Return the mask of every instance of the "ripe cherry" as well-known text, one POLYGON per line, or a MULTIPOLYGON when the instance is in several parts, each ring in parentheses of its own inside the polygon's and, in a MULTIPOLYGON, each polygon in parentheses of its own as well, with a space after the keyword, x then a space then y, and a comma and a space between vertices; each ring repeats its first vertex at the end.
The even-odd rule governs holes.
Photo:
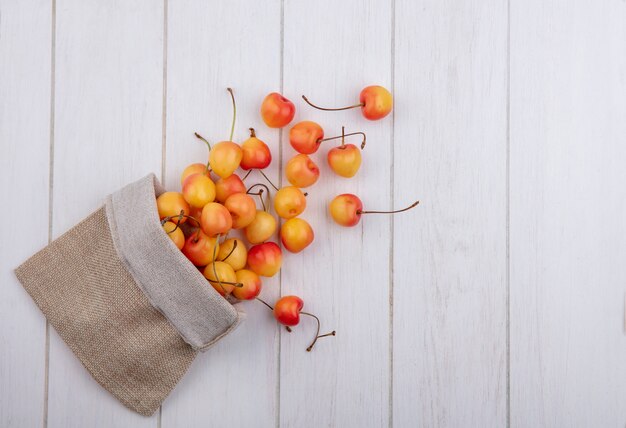
POLYGON ((281 228, 281 241, 284 247, 289 251, 293 253, 297 253, 301 251, 312 243, 314 239, 314 233, 312 227, 304 220, 300 218, 293 218, 284 222, 281 228))
POLYGON ((202 230, 205 234, 212 237, 220 234, 224 234, 231 230, 232 226, 232 218, 230 213, 227 208, 220 204, 215 202, 212 202, 205 205, 202 211, 202 214, 200 222, 202 230))
POLYGON ((207 236, 203 231, 197 230, 189 235, 185 241, 182 251, 185 256, 196 266, 205 266, 214 260, 213 254, 219 249, 219 244, 217 238, 207 236))
MULTIPOLYGON (((359 149, 353 144, 345 144, 344 139, 346 135, 342 126, 341 145, 330 150, 327 155, 328 164, 335 173, 343 177, 349 178, 355 176, 359 169, 361 164, 361 154, 359 149)), ((360 148, 363 149, 366 141, 365 134, 358 133, 363 135, 363 141, 360 148)), ((350 135, 357 134, 356 132, 350 135)))
POLYGON ((187 178, 183 184, 182 189, 183 198, 188 202, 190 206, 197 208, 201 208, 208 203, 214 201, 216 193, 215 185, 211 179, 202 173, 197 173, 189 176, 187 178))
POLYGON ((258 244, 267 240, 275 233, 277 225, 276 219, 269 213, 263 210, 257 210, 255 218, 244 230, 245 236, 251 244, 258 244))
POLYGON ((216 197, 215 199, 219 202, 224 203, 229 196, 236 193, 246 193, 246 186, 238 175, 233 174, 226 178, 221 178, 215 183, 216 187, 216 197))
POLYGON ((183 171, 181 178, 181 186, 183 185, 185 180, 191 175, 196 174, 203 174, 210 178, 210 172, 205 164, 199 163, 195 163, 187 166, 183 171))
POLYGON ((375 120, 382 119, 390 113, 393 107, 393 96, 385 87, 373 85, 365 88, 361 91, 358 104, 340 108, 323 108, 315 105, 308 100, 306 96, 301 96, 308 104, 317 109, 328 111, 334 111, 345 110, 360 107, 364 117, 369 120, 375 120))
POLYGON ((182 249, 184 245, 185 241, 185 237, 183 232, 179 226, 175 223, 171 221, 167 221, 162 224, 163 230, 167 233, 170 238, 174 243, 178 249, 182 249))
POLYGON ((261 105, 261 116, 266 125, 271 128, 281 128, 289 124, 292 120, 295 114, 295 107, 292 102, 278 93, 274 92, 266 96, 261 105))
POLYGON ((302 188, 311 186, 318 180, 320 173, 318 166, 313 162, 307 154, 297 154, 286 163, 285 173, 289 182, 294 186, 302 188))
POLYGON ((306 209, 306 197, 300 189, 294 186, 287 186, 280 189, 274 196, 274 207, 277 214, 284 219, 289 219, 299 215, 306 209))
POLYGON ((185 217, 174 218, 182 212, 184 214, 189 214, 190 210, 189 204, 185 200, 182 194, 177 192, 165 192, 158 197, 156 201, 158 214, 161 220, 167 217, 172 217, 171 222, 183 224, 188 219, 185 217))
POLYGON ((233 108, 233 115, 229 140, 220 142, 211 147, 208 143, 210 152, 209 155, 209 163, 211 168, 216 174, 222 178, 225 178, 231 175, 239 167, 243 154, 241 147, 232 141, 233 137, 236 118, 236 107, 234 95, 231 88, 226 88, 230 94, 233 108))
POLYGON ((203 272, 204 276, 208 279, 210 283, 217 292, 223 296, 230 294, 233 290, 235 286, 241 286, 237 281, 235 272, 229 264, 219 261, 215 261, 206 266, 203 272))
POLYGON ((229 212, 232 219, 232 228, 239 229, 246 227, 254 220, 256 213, 256 204, 250 195, 243 193, 235 193, 227 198, 223 205, 229 212))
POLYGON ((282 263, 282 252, 279 246, 273 242, 267 242, 250 247, 248 253, 248 265, 250 269, 259 275, 267 277, 273 276, 280 270, 282 263))
POLYGON ((242 287, 237 287, 232 290, 232 295, 239 300, 251 300, 255 298, 259 295, 262 288, 262 282, 259 276, 251 270, 246 269, 236 270, 236 281, 242 285, 242 287))
POLYGON ((303 308, 304 304, 303 300, 296 296, 284 296, 275 303, 273 311, 276 320, 280 323, 287 326, 294 326, 300 323, 300 313, 303 308))
POLYGON ((219 245, 219 250, 217 254, 217 260, 225 262, 231 266, 236 271, 244 268, 247 262, 247 250, 245 244, 241 239, 234 238, 227 239, 219 245))
POLYGON ((263 169, 270 165, 272 158, 269 147, 261 140, 256 137, 254 128, 250 128, 250 137, 242 145, 242 159, 240 165, 243 170, 257 169, 263 169))
POLYGON ((336 335, 335 331, 323 335, 319 335, 320 325, 320 321, 318 317, 310 313, 302 311, 304 303, 298 296, 284 296, 277 301, 273 309, 272 307, 260 299, 256 298, 273 310, 273 313, 276 320, 287 327, 288 331, 291 331, 290 327, 299 324, 300 320, 300 314, 314 318, 317 323, 317 328, 316 335, 313 341, 306 350, 310 352, 319 338, 336 335))
POLYGON ((364 211, 362 202, 356 195, 350 194, 343 194, 334 198, 330 204, 329 209, 331 215, 335 222, 342 226, 351 227, 359 223, 362 214, 392 214, 406 211, 413 208, 419 204, 419 200, 411 205, 403 209, 392 211, 364 211))
POLYGON ((302 121, 293 126, 290 131, 289 136, 290 143, 297 152, 305 154, 314 154, 318 149, 324 136, 324 132, 320 125, 315 122, 309 121, 302 121))

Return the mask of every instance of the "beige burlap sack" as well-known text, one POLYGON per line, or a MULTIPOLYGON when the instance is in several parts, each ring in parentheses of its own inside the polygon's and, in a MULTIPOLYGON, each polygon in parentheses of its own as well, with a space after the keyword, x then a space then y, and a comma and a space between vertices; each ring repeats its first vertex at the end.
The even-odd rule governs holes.
POLYGON ((161 228, 156 208, 155 196, 164 191, 152 173, 108 197, 106 204, 28 260, 16 269, 16 276, 52 325, 97 382, 110 392, 127 407, 146 416, 152 415, 184 374, 199 351, 205 350, 236 327, 243 318, 243 313, 220 296, 193 265, 181 253, 161 228))

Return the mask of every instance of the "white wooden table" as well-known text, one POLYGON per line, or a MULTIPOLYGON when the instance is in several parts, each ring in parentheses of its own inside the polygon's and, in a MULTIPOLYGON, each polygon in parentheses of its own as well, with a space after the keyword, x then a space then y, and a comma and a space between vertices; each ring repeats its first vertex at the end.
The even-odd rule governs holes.
POLYGON ((0 0, 0 182, 3 217, 0 237, 0 426, 5 427, 411 427, 623 427, 626 423, 626 337, 623 326, 626 277, 626 4, 623 0, 297 1, 192 1, 0 0), (369 135, 362 170, 354 180, 336 179, 324 162, 325 150, 316 155, 323 177, 310 192, 306 216, 317 232, 311 251, 286 256, 281 277, 266 282, 263 295, 271 301, 281 294, 299 294, 323 322, 323 329, 337 328, 337 338, 322 341, 311 354, 304 351, 315 327, 307 322, 290 335, 279 329, 263 306, 250 303, 247 323, 196 362, 156 415, 147 418, 131 413, 95 383, 18 284, 11 270, 101 204, 105 195, 153 170, 173 189, 184 165, 206 159, 205 147, 192 137, 195 130, 215 140, 227 139, 231 112, 226 86, 234 87, 240 107, 235 139, 242 142, 250 125, 271 145, 276 159, 269 172, 275 180, 292 151, 284 134, 264 126, 257 112, 264 94, 278 90, 297 103, 297 118, 320 121, 330 136, 346 125, 349 131, 363 130, 369 135), (298 97, 305 93, 320 104, 339 105, 354 101, 363 86, 375 83, 391 88, 395 97, 394 117, 367 123, 356 110, 333 114, 311 110, 298 97), (419 198, 419 209, 393 218, 385 216, 365 218, 356 229, 340 229, 327 218, 326 203, 334 194, 356 192, 371 209, 399 208, 419 198))

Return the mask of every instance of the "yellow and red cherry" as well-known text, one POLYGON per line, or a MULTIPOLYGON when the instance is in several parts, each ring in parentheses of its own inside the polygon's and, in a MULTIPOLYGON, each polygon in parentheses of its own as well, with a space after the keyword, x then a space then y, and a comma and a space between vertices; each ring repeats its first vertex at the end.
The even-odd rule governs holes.
POLYGON ((167 221, 161 225, 163 229, 174 243, 178 249, 182 249, 185 243, 185 237, 183 232, 179 226, 175 223, 171 221, 167 221))
POLYGON ((298 253, 310 245, 314 239, 314 233, 312 227, 305 220, 296 217, 285 221, 281 227, 281 241, 284 247, 289 251, 293 253, 298 253))
POLYGON ((359 223, 360 219, 363 214, 393 214, 409 210, 413 208, 419 204, 419 200, 411 205, 403 209, 391 211, 364 211, 362 202, 355 194, 343 194, 334 198, 331 202, 329 208, 331 216, 337 224, 347 227, 352 227, 359 223))
POLYGON ((244 230, 245 235, 248 241, 252 244, 259 244, 269 239, 275 233, 277 226, 276 219, 268 212, 261 210, 257 210, 255 218, 244 230))
POLYGON ((246 269, 240 269, 235 272, 236 276, 236 282, 242 285, 239 287, 235 287, 232 291, 232 295, 239 300, 251 300, 255 298, 260 294, 262 287, 262 282, 259 276, 253 271, 246 269))
POLYGON ((219 244, 217 238, 210 237, 205 234, 201 230, 197 230, 187 237, 187 238, 182 249, 183 254, 196 266, 205 266, 214 260, 214 254, 219 250, 219 244))
POLYGON ((240 165, 243 170, 257 169, 263 169, 270 165, 272 158, 269 147, 261 140, 256 137, 254 128, 250 128, 250 137, 241 145, 242 153, 242 159, 240 165))
POLYGON ((228 197, 224 203, 224 207, 230 212, 232 220, 232 229, 240 229, 246 227, 254 220, 257 211, 255 201, 250 195, 243 193, 237 193, 228 197))
POLYGON ((311 106, 317 109, 327 111, 335 111, 351 109, 360 107, 363 116, 369 120, 378 120, 383 118, 391 112, 393 107, 393 96, 387 89, 381 86, 374 85, 365 87, 360 93, 359 102, 360 103, 349 106, 340 108, 323 108, 313 104, 303 94, 302 98, 311 106))
POLYGON ((337 175, 348 178, 355 176, 359 169, 362 161, 361 153, 359 148, 353 144, 347 144, 330 149, 327 155, 327 160, 330 167, 337 175))
POLYGON ((215 202, 210 202, 203 207, 200 223, 202 231, 208 236, 213 237, 219 234, 225 234, 231 230, 233 221, 230 213, 227 208, 220 204, 215 202))
POLYGON ((285 173, 290 184, 297 187, 303 188, 311 186, 318 180, 320 173, 318 166, 313 162, 307 154, 297 154, 287 162, 285 173))
POLYGON ((274 92, 267 95, 263 101, 261 107, 261 116, 266 125, 271 128, 281 128, 289 124, 292 120, 295 114, 295 107, 293 103, 279 93, 274 92))
POLYGON ((165 192, 156 199, 158 215, 162 220, 166 217, 171 217, 171 221, 177 224, 185 223, 187 219, 186 217, 178 218, 174 218, 182 213, 187 216, 190 212, 189 204, 185 200, 182 194, 177 192, 165 192))
POLYGON ((324 137, 324 132, 320 125, 312 121, 301 121, 293 126, 290 131, 289 136, 290 143, 297 152, 304 154, 312 154, 317 151, 324 137))
POLYGON ((303 308, 304 304, 303 300, 296 296, 284 296, 277 301, 274 305, 273 312, 275 319, 280 323, 286 326, 294 326, 299 324, 300 320, 300 313, 303 308))
POLYGON ((223 203, 232 195, 238 193, 246 193, 246 186, 237 174, 233 174, 226 178, 221 178, 215 183, 216 189, 216 197, 215 199, 219 202, 223 203))
POLYGON ((191 207, 200 208, 204 207, 207 203, 212 202, 215 198, 216 192, 215 185, 211 179, 202 173, 198 173, 188 176, 183 184, 182 189, 183 198, 188 202, 191 207))
POLYGON ((266 242, 264 243, 252 246, 248 251, 248 265, 250 269, 260 276, 270 277, 275 275, 280 270, 282 263, 282 252, 279 246, 273 242, 266 242))
POLYGON ((222 178, 226 178, 233 174, 235 170, 239 167, 243 155, 241 147, 237 144, 231 141, 223 141, 213 145, 209 155, 209 162, 213 171, 222 178))
POLYGON ((218 253, 217 254, 217 260, 225 262, 231 266, 236 271, 244 268, 247 262, 247 250, 245 244, 241 239, 235 238, 229 238, 220 244, 218 253))
POLYGON ((274 196, 274 207, 276 212, 281 218, 288 219, 298 216, 306 209, 306 198, 302 191, 298 187, 292 186, 287 186, 280 189, 274 196))
POLYGON ((198 163, 194 163, 187 166, 183 171, 181 178, 181 186, 183 185, 186 179, 190 176, 194 174, 202 174, 210 178, 210 172, 205 164, 198 163))
POLYGON ((291 327, 299 324, 301 314, 314 318, 317 323, 317 330, 314 339, 307 349, 308 352, 311 351, 319 338, 337 335, 335 331, 321 335, 319 334, 320 326, 320 321, 318 317, 310 313, 302 311, 304 304, 303 300, 297 296, 283 296, 272 306, 259 297, 255 299, 262 303, 271 310, 276 320, 281 324, 285 325, 285 328, 290 332, 292 331, 291 327))
POLYGON ((236 275, 232 267, 227 263, 219 261, 215 261, 207 265, 202 273, 213 287, 220 295, 225 296, 231 293, 236 286, 238 286, 236 275))

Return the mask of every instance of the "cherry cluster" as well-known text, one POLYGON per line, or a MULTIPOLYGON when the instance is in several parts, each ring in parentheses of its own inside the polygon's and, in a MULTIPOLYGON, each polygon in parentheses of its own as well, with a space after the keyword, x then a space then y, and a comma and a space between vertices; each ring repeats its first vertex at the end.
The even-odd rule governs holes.
MULTIPOLYGON (((250 137, 240 145, 233 141, 236 116, 236 104, 232 89, 228 88, 233 107, 233 117, 229 140, 212 144, 196 132, 196 137, 207 145, 209 151, 208 162, 191 164, 185 168, 181 176, 181 192, 168 191, 156 198, 157 208, 163 229, 191 263, 198 267, 211 286, 221 295, 230 300, 258 300, 272 310, 275 318, 289 330, 299 323, 301 314, 314 318, 317 323, 317 333, 307 352, 312 349, 318 338, 335 335, 335 331, 320 335, 320 321, 315 315, 303 311, 304 301, 296 296, 283 296, 273 306, 258 297, 262 287, 261 277, 272 277, 278 273, 282 264, 282 248, 271 240, 278 227, 278 221, 270 211, 270 206, 283 221, 279 233, 282 247, 295 254, 308 247, 314 240, 314 232, 309 223, 299 216, 306 210, 307 195, 302 189, 313 185, 319 178, 320 170, 309 155, 315 153, 323 142, 340 139, 340 145, 329 150, 327 156, 329 167, 341 177, 353 177, 358 171, 362 162, 361 151, 366 145, 366 135, 362 132, 345 133, 344 127, 340 136, 325 138, 321 125, 311 121, 302 121, 292 126, 289 132, 290 145, 299 153, 287 162, 284 174, 291 185, 277 188, 263 171, 272 162, 272 154, 267 144, 258 138, 254 129, 250 127, 250 137), (245 181, 253 171, 257 171, 266 181, 246 186, 245 181), (359 135, 362 139, 360 147, 345 143, 345 138, 359 135), (239 237, 228 237, 231 230, 241 230, 239 237), (242 176, 236 173, 238 168, 248 172, 242 176)), ((361 92, 359 103, 338 109, 320 108, 302 96, 308 104, 320 110, 342 110, 360 107, 364 117, 370 120, 382 119, 391 112, 393 102, 391 92, 380 86, 368 86, 361 92)), ((290 124, 295 114, 295 105, 279 93, 271 93, 263 100, 260 110, 263 121, 271 128, 282 128, 290 124)), ((402 210, 388 212, 364 211, 362 203, 356 195, 344 194, 336 197, 329 206, 331 216, 340 225, 353 226, 358 223, 362 214, 399 212, 412 208, 416 203, 402 210)))

